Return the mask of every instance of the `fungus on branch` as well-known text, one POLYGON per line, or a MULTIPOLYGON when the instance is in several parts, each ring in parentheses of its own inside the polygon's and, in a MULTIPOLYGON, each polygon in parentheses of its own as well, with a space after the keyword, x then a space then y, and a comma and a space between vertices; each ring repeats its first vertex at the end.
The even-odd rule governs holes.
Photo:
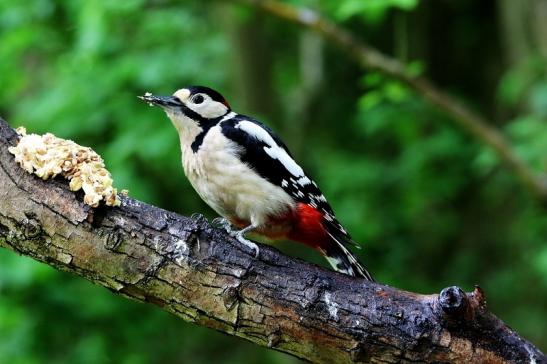
POLYGON ((104 200, 107 206, 120 206, 120 201, 117 195, 117 189, 112 186, 113 182, 110 172, 105 168, 104 161, 95 151, 88 147, 81 146, 72 141, 59 138, 49 132, 42 136, 35 134, 27 134, 25 128, 21 127, 16 130, 21 137, 17 145, 7 149, 11 152, 21 167, 29 173, 33 173, 44 180, 61 175, 70 181, 69 187, 73 191, 83 190, 85 194, 83 202, 93 207, 98 207, 101 200, 104 200))

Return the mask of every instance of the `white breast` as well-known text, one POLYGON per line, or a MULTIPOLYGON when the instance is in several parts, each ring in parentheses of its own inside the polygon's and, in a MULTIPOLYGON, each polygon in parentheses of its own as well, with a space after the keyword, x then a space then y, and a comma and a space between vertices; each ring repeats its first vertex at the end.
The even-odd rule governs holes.
POLYGON ((236 154, 239 146, 223 135, 218 125, 209 130, 198 152, 194 154, 188 143, 181 142, 183 157, 183 166, 185 173, 192 185, 203 200, 222 216, 227 218, 234 217, 262 226, 269 217, 280 216, 295 207, 293 199, 280 187, 274 185, 262 177, 245 164, 239 160, 236 154))

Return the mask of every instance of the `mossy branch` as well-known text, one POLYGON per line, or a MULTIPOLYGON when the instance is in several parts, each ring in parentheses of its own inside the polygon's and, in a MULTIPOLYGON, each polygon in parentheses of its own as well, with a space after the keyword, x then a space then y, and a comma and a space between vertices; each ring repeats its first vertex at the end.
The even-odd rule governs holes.
POLYGON ((121 196, 121 207, 102 207, 94 209, 84 204, 82 195, 70 192, 67 181, 43 181, 20 168, 8 150, 19 136, 0 118, 0 246, 87 279, 125 297, 154 304, 184 320, 215 329, 315 363, 384 362, 485 362, 496 363, 547 362, 543 354, 486 310, 484 297, 479 288, 468 294, 456 287, 447 288, 438 295, 420 295, 346 276, 285 256, 273 248, 262 246, 258 259, 225 233, 213 227, 203 218, 191 219, 121 196))

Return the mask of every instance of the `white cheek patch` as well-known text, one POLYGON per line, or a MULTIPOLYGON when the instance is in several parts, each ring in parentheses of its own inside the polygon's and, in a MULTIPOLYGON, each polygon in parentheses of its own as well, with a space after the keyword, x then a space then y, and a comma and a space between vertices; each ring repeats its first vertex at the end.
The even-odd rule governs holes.
MULTIPOLYGON (((264 147, 265 152, 272 158, 280 161, 287 170, 295 177, 305 177, 304 171, 288 154, 283 148, 279 146, 266 130, 251 122, 243 120, 236 125, 236 128, 243 130, 257 139, 268 145, 268 147, 264 147)), ((303 179, 303 183, 307 180, 303 179)))
POLYGON ((190 95, 190 91, 187 89, 183 88, 176 91, 173 95, 174 96, 178 98, 181 102, 183 102, 188 99, 190 95))
POLYGON ((196 105, 189 103, 188 107, 192 109, 198 113, 203 117, 208 118, 216 118, 226 114, 228 109, 225 105, 219 102, 214 101, 210 99, 206 99, 202 104, 196 105))

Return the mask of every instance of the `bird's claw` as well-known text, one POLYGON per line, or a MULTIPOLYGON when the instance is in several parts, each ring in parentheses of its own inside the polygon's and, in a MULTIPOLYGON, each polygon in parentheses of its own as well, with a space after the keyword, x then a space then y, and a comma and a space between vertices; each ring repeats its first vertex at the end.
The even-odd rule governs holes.
POLYGON ((203 215, 200 213, 194 213, 189 217, 193 220, 197 221, 205 219, 203 215))
POLYGON ((233 231, 231 224, 227 219, 219 217, 215 218, 214 218, 211 223, 214 227, 221 228, 222 228, 231 235, 233 231))
POLYGON ((212 220, 211 219, 211 224, 215 226, 217 226, 222 225, 222 224, 226 219, 219 217, 217 217, 212 220))

